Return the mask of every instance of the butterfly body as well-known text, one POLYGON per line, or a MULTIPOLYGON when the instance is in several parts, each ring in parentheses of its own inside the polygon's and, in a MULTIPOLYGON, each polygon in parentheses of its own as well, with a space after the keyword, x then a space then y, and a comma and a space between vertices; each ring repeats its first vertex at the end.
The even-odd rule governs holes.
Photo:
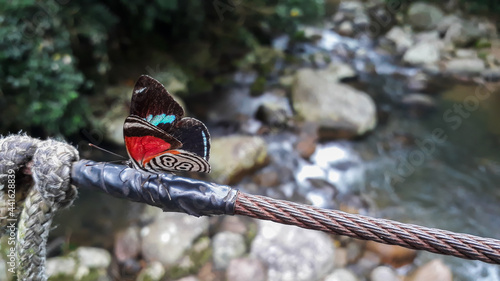
POLYGON ((137 168, 152 172, 180 171, 210 172, 209 158, 210 142, 210 135, 205 125, 200 121, 194 118, 184 117, 184 110, 158 81, 146 75, 140 77, 134 88, 131 104, 130 116, 126 118, 124 125, 124 137, 127 150, 133 165, 137 168))

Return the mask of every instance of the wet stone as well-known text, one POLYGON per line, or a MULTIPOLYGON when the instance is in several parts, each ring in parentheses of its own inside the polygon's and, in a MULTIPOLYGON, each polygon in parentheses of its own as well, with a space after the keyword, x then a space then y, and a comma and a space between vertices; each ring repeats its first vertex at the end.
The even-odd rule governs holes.
POLYGON ((366 244, 366 249, 378 255, 381 259, 383 263, 391 265, 395 267, 400 267, 412 263, 416 256, 416 250, 408 249, 403 247, 392 245, 388 245, 375 242, 369 240, 366 244))
POLYGON ((46 266, 46 274, 50 277, 63 277, 68 278, 73 277, 75 273, 77 268, 77 264, 74 258, 68 257, 56 257, 47 259, 46 266))
POLYGON ((268 280, 266 274, 267 270, 265 266, 260 260, 252 258, 239 258, 231 260, 231 261, 226 272, 226 281, 264 281, 268 280))
POLYGON ((259 222, 260 229, 251 246, 251 255, 256 258, 262 261, 267 267, 268 280, 282 281, 286 280, 303 281, 321 280, 332 269, 334 262, 334 246, 329 236, 321 232, 303 229, 296 227, 264 221, 259 222))
POLYGON ((165 270, 163 266, 160 262, 153 261, 146 267, 140 272, 136 280, 139 281, 158 281, 162 280, 162 279, 165 274, 165 270))
POLYGON ((324 280, 327 281, 358 281, 358 279, 355 274, 350 271, 351 270, 340 268, 342 269, 337 269, 332 273, 327 276, 324 280))
POLYGON ((115 257, 117 258, 118 262, 122 262, 129 259, 134 259, 139 255, 140 251, 140 239, 139 228, 135 227, 130 227, 126 229, 117 233, 115 241, 114 252, 115 257))
POLYGON ((400 280, 395 271, 391 268, 387 266, 377 266, 370 274, 370 280, 373 281, 398 281, 400 280))
POLYGON ((480 73, 486 69, 485 63, 482 59, 476 58, 457 58, 451 60, 446 63, 446 72, 450 73, 463 74, 476 74, 480 73))
POLYGON ((339 135, 343 137, 350 137, 363 134, 373 129, 376 123, 376 114, 375 105, 372 99, 365 93, 355 89, 349 86, 338 82, 338 77, 331 75, 328 69, 323 71, 316 71, 312 69, 302 69, 297 72, 295 82, 292 91, 292 98, 293 106, 299 118, 307 122, 316 122, 320 127, 322 132, 328 132, 327 136, 331 136, 330 131, 341 131, 345 133, 339 135))
POLYGON ((229 264, 232 259, 237 258, 241 256, 245 253, 246 249, 244 238, 242 235, 236 233, 230 232, 220 232, 214 236, 212 241, 213 253, 213 257, 214 265, 217 270, 225 269, 229 264))
POLYGON ((442 19, 444 15, 440 8, 434 5, 420 2, 415 2, 417 3, 412 3, 408 9, 408 21, 415 29, 424 30, 429 30, 436 27, 442 19))
POLYGON ((225 216, 222 220, 218 231, 220 232, 227 231, 243 235, 248 231, 248 227, 249 223, 252 223, 250 218, 245 218, 238 216, 225 216))
POLYGON ((224 184, 232 184, 238 181, 249 172, 263 166, 267 161, 267 149, 265 141, 261 137, 253 136, 243 136, 233 135, 233 136, 214 138, 211 145, 211 157, 210 162, 212 166, 212 171, 210 175, 215 181, 224 184))
POLYGON ((107 250, 98 248, 88 247, 81 247, 71 254, 77 257, 77 259, 80 266, 84 266, 90 268, 102 269, 106 269, 111 263, 111 255, 107 250))
POLYGON ((425 281, 432 280, 449 281, 453 281, 452 273, 449 267, 444 264, 441 260, 435 260, 431 261, 420 267, 405 280, 412 281, 425 281))
POLYGON ((156 219, 149 225, 143 227, 141 231, 142 241, 142 254, 145 259, 149 261, 158 260, 165 266, 173 265, 181 258, 184 253, 192 244, 195 239, 208 229, 208 218, 204 217, 198 218, 184 214, 174 213, 160 213, 156 219))

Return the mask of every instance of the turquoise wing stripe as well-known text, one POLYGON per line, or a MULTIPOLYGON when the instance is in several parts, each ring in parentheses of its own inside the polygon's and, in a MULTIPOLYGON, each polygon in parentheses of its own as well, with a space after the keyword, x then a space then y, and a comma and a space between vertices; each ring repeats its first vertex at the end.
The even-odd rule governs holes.
POLYGON ((175 115, 170 115, 162 114, 154 116, 150 114, 144 119, 147 121, 156 126, 160 124, 168 124, 172 123, 176 119, 175 115))

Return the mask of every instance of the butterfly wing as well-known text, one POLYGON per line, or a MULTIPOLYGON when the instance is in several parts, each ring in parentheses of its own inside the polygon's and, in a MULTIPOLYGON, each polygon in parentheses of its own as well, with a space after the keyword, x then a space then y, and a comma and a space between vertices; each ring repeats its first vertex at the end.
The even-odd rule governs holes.
POLYGON ((176 149, 182 146, 182 143, 156 126, 138 116, 132 115, 127 117, 124 124, 124 137, 127 151, 135 166, 139 168, 144 168, 146 163, 157 156, 164 153, 164 152, 172 149, 176 149))
POLYGON ((150 171, 174 171, 178 170, 185 171, 210 172, 210 166, 208 162, 210 145, 210 136, 206 127, 202 122, 193 118, 183 117, 184 111, 180 105, 175 101, 162 84, 149 76, 143 75, 139 79, 134 87, 130 111, 131 115, 125 120, 124 129, 125 141, 128 153, 136 167, 150 171))
POLYGON ((142 75, 135 84, 130 109, 130 114, 144 118, 149 122, 167 132, 171 129, 173 125, 183 117, 184 111, 182 107, 177 103, 160 82, 147 75, 142 75))

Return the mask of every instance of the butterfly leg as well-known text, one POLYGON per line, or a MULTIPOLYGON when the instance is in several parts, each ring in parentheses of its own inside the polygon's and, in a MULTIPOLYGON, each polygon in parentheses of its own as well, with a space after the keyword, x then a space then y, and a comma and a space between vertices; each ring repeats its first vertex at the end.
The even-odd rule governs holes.
POLYGON ((149 180, 151 177, 151 175, 148 175, 148 177, 141 185, 141 189, 143 190, 145 189, 149 195, 151 200, 152 200, 152 202, 156 203, 156 202, 153 197, 150 191, 149 190, 144 188, 144 184, 149 181, 149 180))
POLYGON ((159 174, 158 176, 157 174, 158 184, 159 182, 158 187, 158 194, 160 194, 160 185, 164 188, 167 193, 168 196, 170 201, 172 200, 171 196, 168 189, 163 183, 164 182, 161 182, 159 174))

